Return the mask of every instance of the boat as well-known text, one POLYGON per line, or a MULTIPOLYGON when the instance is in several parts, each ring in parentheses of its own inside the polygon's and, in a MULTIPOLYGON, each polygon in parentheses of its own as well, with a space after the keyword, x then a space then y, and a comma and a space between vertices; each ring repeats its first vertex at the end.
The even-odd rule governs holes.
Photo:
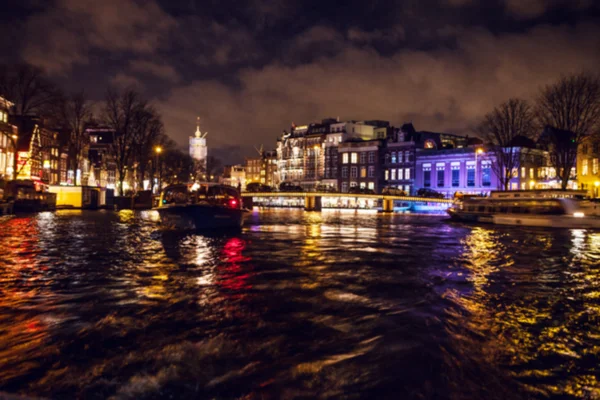
POLYGON ((564 228, 583 229, 593 229, 600 228, 600 208, 598 203, 585 199, 585 191, 535 190, 529 191, 491 192, 490 197, 479 197, 471 196, 458 199, 447 211, 452 220, 464 222, 487 223, 503 225, 564 228))
POLYGON ((167 227, 182 230, 204 230, 241 228, 246 211, 242 208, 240 194, 235 188, 228 186, 212 183, 196 183, 192 185, 182 184, 168 186, 162 190, 158 206, 154 208, 158 213, 162 224, 167 227))
POLYGON ((16 213, 22 212, 26 213, 33 212, 47 211, 56 209, 56 194, 48 192, 48 185, 40 181, 28 180, 14 180, 7 183, 4 195, 6 201, 12 204, 13 211, 16 213))

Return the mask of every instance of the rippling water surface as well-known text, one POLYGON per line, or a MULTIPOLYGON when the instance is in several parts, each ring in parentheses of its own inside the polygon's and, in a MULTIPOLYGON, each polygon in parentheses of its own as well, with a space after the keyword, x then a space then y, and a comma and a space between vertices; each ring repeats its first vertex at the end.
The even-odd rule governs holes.
POLYGON ((450 224, 440 217, 337 212, 309 213, 285 209, 252 214, 242 232, 230 235, 177 234, 158 230, 154 213, 66 211, 0 219, 0 392, 47 398, 232 398, 255 399, 304 398, 415 398, 419 399, 600 398, 600 233, 582 230, 546 230, 450 224))

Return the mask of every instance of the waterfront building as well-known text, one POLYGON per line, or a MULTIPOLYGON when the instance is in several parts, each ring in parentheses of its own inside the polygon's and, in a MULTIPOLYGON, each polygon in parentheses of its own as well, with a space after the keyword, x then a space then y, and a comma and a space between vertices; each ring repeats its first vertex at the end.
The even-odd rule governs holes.
MULTIPOLYGON (((89 148, 87 154, 89 162, 89 169, 95 178, 95 182, 94 186, 115 190, 117 181, 116 172, 116 164, 113 159, 110 152, 110 147, 113 142, 114 136, 114 130, 104 127, 87 128, 86 132, 89 138, 89 148)), ((75 180, 75 176, 81 176, 81 170, 76 171, 68 170, 68 184, 74 184, 75 180)), ((85 164, 82 168, 87 169, 85 164)))
POLYGON ((586 138, 578 148, 576 163, 576 173, 578 185, 582 190, 586 190, 589 196, 596 198, 600 197, 600 140, 597 138, 593 138, 586 138))
POLYGON ((261 172, 261 176, 265 176, 265 185, 272 187, 277 187, 279 183, 277 179, 277 152, 274 150, 263 152, 263 162, 261 172))
POLYGON ((189 152, 190 156, 194 159, 200 169, 205 172, 207 168, 207 132, 202 133, 200 129, 200 119, 198 116, 197 121, 197 126, 196 131, 193 137, 189 137, 189 152))
POLYGON ((18 132, 17 127, 9 122, 8 114, 10 109, 14 104, 0 95, 0 180, 11 180, 13 177, 16 140, 18 136, 18 132))
POLYGON ((278 176, 279 182, 287 182, 297 184, 303 179, 304 173, 304 161, 305 139, 305 135, 308 130, 308 125, 298 126, 292 125, 289 133, 285 131, 278 140, 277 145, 278 176))
POLYGON ((58 132, 43 125, 44 121, 39 117, 15 117, 15 124, 20 127, 17 142, 17 178, 41 181, 48 184, 59 184, 60 168, 60 161, 61 157, 58 136, 58 132))
POLYGON ((415 190, 422 188, 431 189, 443 194, 450 199, 455 193, 488 195, 493 190, 498 190, 500 186, 497 176, 494 172, 493 165, 496 161, 494 153, 485 151, 480 147, 466 147, 436 150, 428 147, 424 149, 416 149, 415 190))
POLYGON ((259 157, 251 158, 247 158, 245 164, 245 176, 246 184, 255 182, 258 183, 265 183, 265 176, 261 174, 261 169, 264 174, 263 163, 263 159, 262 155, 259 157))
POLYGON ((345 141, 338 145, 338 150, 339 170, 338 187, 342 193, 347 193, 353 187, 358 187, 362 189, 369 189, 377 193, 381 191, 383 180, 382 159, 384 144, 384 139, 378 139, 364 140, 357 138, 345 141))
POLYGON ((220 180, 221 183, 227 185, 235 187, 244 190, 246 186, 246 175, 244 166, 240 165, 225 165, 224 168, 223 174, 220 180))

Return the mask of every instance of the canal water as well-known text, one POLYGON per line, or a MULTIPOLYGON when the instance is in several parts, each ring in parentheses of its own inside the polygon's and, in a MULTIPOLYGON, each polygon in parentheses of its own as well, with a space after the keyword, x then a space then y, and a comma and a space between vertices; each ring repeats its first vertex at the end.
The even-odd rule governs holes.
POLYGON ((295 209, 254 212, 241 233, 226 235, 177 234, 158 230, 154 213, 65 211, 0 219, 0 393, 38 398, 133 399, 192 398, 290 399, 295 398, 449 399, 600 398, 600 234, 583 230, 549 230, 451 224, 442 216, 389 215, 347 212, 306 213, 295 209))

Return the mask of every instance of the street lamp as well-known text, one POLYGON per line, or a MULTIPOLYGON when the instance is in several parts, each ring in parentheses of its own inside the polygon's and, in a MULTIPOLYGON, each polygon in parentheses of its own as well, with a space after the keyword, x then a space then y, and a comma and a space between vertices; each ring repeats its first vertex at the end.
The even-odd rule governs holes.
MULTIPOLYGON (((155 170, 158 170, 159 168, 159 156, 162 152, 162 147, 158 146, 156 146, 154 150, 155 150, 156 158, 156 163, 155 170)), ((159 170, 157 182, 158 188, 159 193, 161 189, 161 172, 163 172, 159 170)))

